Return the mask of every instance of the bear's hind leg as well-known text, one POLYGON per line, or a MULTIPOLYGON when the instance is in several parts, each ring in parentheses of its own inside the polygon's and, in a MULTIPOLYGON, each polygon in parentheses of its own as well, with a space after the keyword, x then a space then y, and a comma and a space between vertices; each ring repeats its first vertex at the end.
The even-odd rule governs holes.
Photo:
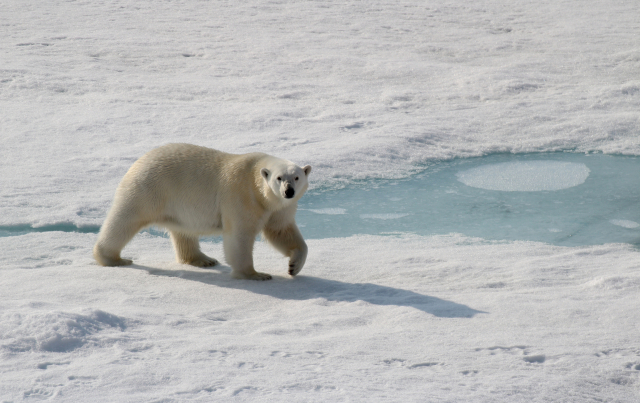
POLYGON ((170 231, 170 236, 174 245, 177 261, 180 263, 188 264, 199 267, 210 267, 219 264, 217 260, 208 256, 201 252, 199 244, 199 240, 198 236, 189 235, 175 231, 170 231))
POLYGON ((100 230, 97 241, 93 249, 93 253, 94 257, 99 264, 103 266, 124 266, 132 264, 132 260, 121 258, 120 254, 125 245, 135 236, 140 229, 144 227, 143 223, 131 220, 120 220, 116 214, 108 216, 100 230))

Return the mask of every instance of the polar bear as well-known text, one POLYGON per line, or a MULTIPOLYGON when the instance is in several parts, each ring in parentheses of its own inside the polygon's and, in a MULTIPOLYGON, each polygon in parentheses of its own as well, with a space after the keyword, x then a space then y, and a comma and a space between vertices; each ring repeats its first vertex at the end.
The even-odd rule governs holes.
POLYGON ((219 262, 200 251, 199 235, 222 234, 225 257, 234 278, 264 280, 272 279, 270 274, 255 272, 252 255, 255 238, 260 233, 276 249, 289 258, 289 274, 294 276, 301 271, 307 256, 307 246, 295 222, 297 203, 308 187, 309 165, 301 167, 289 161, 261 153, 231 154, 204 147, 187 144, 169 144, 152 150, 135 162, 125 175, 116 191, 113 204, 99 233, 93 252, 96 261, 103 266, 129 265, 133 261, 120 258, 120 252, 139 230, 153 224, 166 228, 170 233, 178 262, 203 267, 215 265, 219 262))

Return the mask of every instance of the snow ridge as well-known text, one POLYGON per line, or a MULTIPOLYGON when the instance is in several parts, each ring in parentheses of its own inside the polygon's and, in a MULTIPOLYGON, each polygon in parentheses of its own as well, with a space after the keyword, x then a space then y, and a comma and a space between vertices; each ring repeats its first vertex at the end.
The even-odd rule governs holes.
POLYGON ((125 319, 99 310, 90 310, 82 314, 78 314, 66 312, 46 312, 30 313, 25 315, 19 314, 5 314, 0 317, 0 338, 3 342, 1 348, 11 353, 22 353, 30 351, 55 352, 70 352, 88 344, 95 346, 105 347, 105 342, 113 343, 117 342, 101 333, 108 329, 107 334, 112 335, 114 330, 123 331, 127 328, 125 319))

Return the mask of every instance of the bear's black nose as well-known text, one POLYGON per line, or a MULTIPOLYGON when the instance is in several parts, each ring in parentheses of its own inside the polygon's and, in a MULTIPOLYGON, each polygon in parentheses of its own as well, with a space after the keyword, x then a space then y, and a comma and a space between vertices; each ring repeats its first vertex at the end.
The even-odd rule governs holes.
POLYGON ((285 191, 285 197, 288 198, 293 198, 295 192, 293 188, 287 188, 285 191))

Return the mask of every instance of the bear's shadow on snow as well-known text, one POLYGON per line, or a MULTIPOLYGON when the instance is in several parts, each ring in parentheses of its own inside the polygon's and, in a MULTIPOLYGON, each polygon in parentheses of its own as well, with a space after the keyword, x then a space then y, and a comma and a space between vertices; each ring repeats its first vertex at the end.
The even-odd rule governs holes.
POLYGON ((401 289, 369 283, 350 283, 302 275, 290 278, 274 276, 273 280, 264 282, 258 282, 250 280, 238 280, 231 278, 229 274, 230 270, 227 266, 217 266, 210 270, 204 271, 159 269, 133 264, 132 268, 147 271, 150 275, 170 277, 175 277, 185 280, 194 281, 215 286, 249 291, 258 294, 266 295, 283 300, 299 300, 324 299, 328 301, 343 302, 350 302, 363 301, 374 305, 411 307, 438 317, 447 318, 470 318, 479 313, 488 313, 476 310, 465 305, 401 289))

